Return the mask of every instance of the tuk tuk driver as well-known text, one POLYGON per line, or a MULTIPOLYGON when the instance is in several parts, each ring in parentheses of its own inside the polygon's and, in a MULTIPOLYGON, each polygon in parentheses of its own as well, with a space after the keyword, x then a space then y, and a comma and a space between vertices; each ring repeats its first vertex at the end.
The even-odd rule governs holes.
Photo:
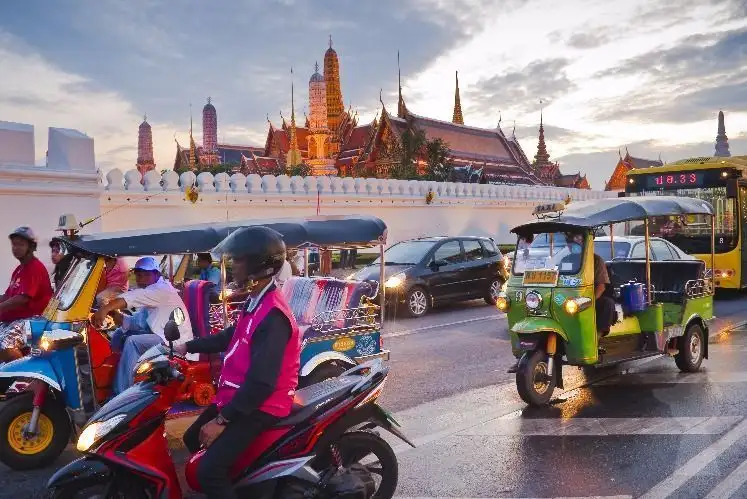
POLYGON ((300 365, 301 337, 296 321, 286 300, 276 285, 277 276, 286 261, 286 249, 281 235, 272 229, 254 226, 242 229, 234 233, 213 251, 232 257, 234 278, 239 282, 254 282, 236 325, 214 335, 193 340, 174 348, 179 353, 226 353, 214 401, 185 432, 183 439, 186 446, 193 453, 202 447, 207 449, 197 469, 197 479, 208 498, 230 499, 236 497, 229 474, 234 462, 263 431, 290 414, 297 385, 300 365))
MULTIPOLYGON (((133 371, 140 356, 147 350, 165 340, 164 329, 172 311, 179 307, 186 310, 184 303, 174 287, 166 280, 162 278, 159 267, 153 257, 145 257, 138 260, 133 268, 138 288, 123 293, 102 306, 93 316, 93 324, 100 327, 108 313, 129 308, 138 308, 132 316, 115 313, 115 320, 122 325, 113 333, 111 341, 113 351, 122 351, 113 382, 113 391, 115 395, 132 386, 134 379, 133 371)), ((188 315, 180 327, 181 338, 179 344, 192 338, 192 328, 188 315)))
MULTIPOLYGON (((594 287, 597 331, 599 336, 603 337, 609 334, 610 328, 615 322, 615 303, 613 299, 605 293, 610 282, 605 261, 600 255, 593 253, 594 265, 594 287)), ((578 259, 577 265, 579 265, 584 243, 584 234, 575 232, 565 232, 566 243, 570 254, 562 260, 566 262, 578 259)))

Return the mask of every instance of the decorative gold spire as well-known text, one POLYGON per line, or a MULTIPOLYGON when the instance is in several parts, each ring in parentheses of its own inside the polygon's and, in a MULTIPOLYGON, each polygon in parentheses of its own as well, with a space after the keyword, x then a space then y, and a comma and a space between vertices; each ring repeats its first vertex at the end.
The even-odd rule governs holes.
POLYGON ((547 151, 544 134, 543 119, 543 114, 542 105, 544 101, 540 100, 541 110, 541 117, 539 130, 539 134, 537 154, 535 156, 535 160, 534 164, 538 167, 545 166, 551 164, 549 160, 550 156, 547 151))
POLYGON ((196 147, 193 136, 193 121, 191 107, 190 103, 190 138, 189 161, 189 166, 191 170, 196 170, 196 147))
POLYGON ((397 54, 398 60, 397 58, 398 72, 398 114, 397 114, 399 118, 405 118, 407 114, 407 109, 403 98, 402 91, 401 80, 400 59, 400 55, 399 50, 397 54))
POLYGON ((463 125, 464 123, 462 111, 461 107, 459 87, 458 76, 458 70, 456 73, 456 80, 455 99, 453 117, 452 121, 454 123, 463 125))
MULTIPOLYGON (((288 152, 286 156, 286 168, 289 168, 298 165, 302 163, 302 158, 297 139, 295 118, 294 101, 294 86, 292 80, 291 85, 292 109, 291 115, 290 136, 290 144, 288 152)), ((293 75, 293 71, 291 67, 291 75, 293 75)))

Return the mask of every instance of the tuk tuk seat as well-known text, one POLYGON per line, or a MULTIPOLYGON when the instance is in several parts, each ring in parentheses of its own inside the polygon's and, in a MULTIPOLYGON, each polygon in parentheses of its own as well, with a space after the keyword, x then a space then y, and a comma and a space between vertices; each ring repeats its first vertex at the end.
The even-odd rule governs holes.
POLYGON ((360 307, 364 297, 373 298, 379 289, 370 282, 346 281, 334 278, 322 277, 304 277, 294 276, 286 281, 283 287, 282 292, 289 304, 303 335, 317 335, 323 333, 313 324, 315 318, 322 314, 327 314, 335 329, 344 329, 353 326, 357 319, 350 314, 341 313, 336 316, 333 312, 348 310, 360 307))
MULTIPOLYGON (((192 280, 185 283, 182 297, 192 325, 193 334, 194 338, 208 337, 211 333, 210 318, 210 305, 211 297, 217 295, 216 285, 210 281, 192 280)), ((200 354, 200 360, 209 360, 208 354, 200 354)))
MULTIPOLYGON (((674 260, 670 261, 651 261, 651 282, 653 289, 653 301, 668 303, 682 303, 685 298, 685 288, 688 281, 702 279, 705 273, 705 263, 701 260, 674 260)), ((607 263, 610 285, 615 290, 614 297, 619 297, 620 286, 631 281, 645 283, 646 273, 646 265, 645 260, 615 260, 607 263)))

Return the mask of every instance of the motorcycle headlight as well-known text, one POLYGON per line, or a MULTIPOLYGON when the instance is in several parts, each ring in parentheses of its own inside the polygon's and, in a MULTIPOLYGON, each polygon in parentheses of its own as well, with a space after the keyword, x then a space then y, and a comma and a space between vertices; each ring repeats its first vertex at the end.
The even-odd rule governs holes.
POLYGON ((74 346, 83 342, 84 338, 83 335, 76 331, 59 329, 55 329, 43 333, 39 341, 39 347, 44 351, 51 351, 74 346))
POLYGON ((99 441, 109 433, 121 422, 127 417, 124 413, 113 417, 105 421, 95 422, 88 425, 86 427, 79 438, 76 446, 78 451, 83 452, 87 452, 93 445, 99 441))
POLYGON ((400 286, 405 282, 406 277, 404 273, 400 273, 393 276, 389 277, 385 283, 385 288, 395 288, 400 286))
POLYGON ((151 370, 152 366, 151 362, 146 361, 139 365, 136 369, 136 375, 142 375, 147 373, 151 370))

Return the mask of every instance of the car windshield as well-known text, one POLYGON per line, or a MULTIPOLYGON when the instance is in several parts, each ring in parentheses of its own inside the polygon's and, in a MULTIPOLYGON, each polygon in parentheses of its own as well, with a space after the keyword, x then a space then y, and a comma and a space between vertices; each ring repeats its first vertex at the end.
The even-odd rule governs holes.
MULTIPOLYGON (((672 243, 685 253, 690 254, 709 254, 711 250, 711 217, 707 215, 678 215, 653 217, 648 220, 650 225, 649 232, 651 237, 661 237, 672 243)), ((738 225, 737 199, 733 198, 728 198, 725 186, 699 189, 682 189, 652 192, 631 193, 631 195, 663 195, 691 197, 708 201, 713 207, 716 213, 715 222, 715 252, 720 254, 735 249, 739 240, 738 225)), ((645 235, 643 222, 630 222, 627 227, 627 233, 633 235, 645 235)))
POLYGON ((623 242, 613 241, 614 245, 614 258, 611 253, 611 245, 610 241, 600 241, 594 240, 594 252, 606 261, 608 261, 617 258, 628 258, 630 250, 631 244, 627 242, 623 242))
POLYGON ((58 302, 58 308, 65 311, 71 307, 95 265, 95 259, 82 258, 84 259, 76 259, 56 295, 58 302))
POLYGON ((560 274, 566 274, 570 275, 577 274, 581 268, 584 245, 583 234, 579 234, 567 245, 565 234, 561 233, 539 233, 529 237, 519 237, 514 260, 513 275, 523 275, 526 270, 542 270, 547 269, 558 270, 560 274))
MULTIPOLYGON (((433 241, 403 241, 395 244, 385 251, 385 265, 415 265, 421 262, 430 249, 433 247, 433 241)), ((372 264, 380 264, 380 258, 377 258, 372 264)))

